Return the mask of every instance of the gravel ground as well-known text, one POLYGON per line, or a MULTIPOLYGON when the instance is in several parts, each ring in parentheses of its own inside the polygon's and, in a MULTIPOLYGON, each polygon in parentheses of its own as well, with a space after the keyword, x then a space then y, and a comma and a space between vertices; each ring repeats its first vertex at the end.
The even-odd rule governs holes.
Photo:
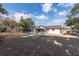
POLYGON ((2 35, 4 36, 0 36, 0 55, 3 56, 79 56, 79 39, 77 38, 67 38, 55 36, 48 36, 40 35, 38 36, 24 37, 19 36, 21 35, 17 36, 9 35, 8 36, 2 35))

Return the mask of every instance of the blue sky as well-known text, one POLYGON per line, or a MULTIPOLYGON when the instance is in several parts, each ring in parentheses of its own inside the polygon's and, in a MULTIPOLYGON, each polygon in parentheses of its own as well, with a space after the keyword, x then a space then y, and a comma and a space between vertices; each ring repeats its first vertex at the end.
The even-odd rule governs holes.
POLYGON ((75 4, 62 3, 58 4, 60 3, 5 3, 7 4, 3 4, 3 6, 8 12, 10 17, 16 18, 15 19, 18 23, 19 21, 21 16, 23 16, 23 18, 32 18, 32 19, 35 23, 37 25, 63 25, 66 20, 66 18, 67 14, 71 11, 70 10, 74 5, 75 4))

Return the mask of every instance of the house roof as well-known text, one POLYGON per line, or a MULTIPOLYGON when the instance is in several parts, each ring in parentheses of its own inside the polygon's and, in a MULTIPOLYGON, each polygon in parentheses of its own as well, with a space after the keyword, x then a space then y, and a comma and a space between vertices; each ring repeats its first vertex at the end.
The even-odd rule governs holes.
POLYGON ((37 26, 36 29, 46 29, 42 26, 37 26))
POLYGON ((62 27, 60 26, 43 26, 44 28, 49 29, 62 29, 62 27))

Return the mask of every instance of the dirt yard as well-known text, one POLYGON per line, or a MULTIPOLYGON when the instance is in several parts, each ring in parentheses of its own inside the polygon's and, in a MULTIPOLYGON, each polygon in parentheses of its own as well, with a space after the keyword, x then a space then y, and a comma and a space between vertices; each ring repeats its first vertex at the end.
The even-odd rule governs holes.
POLYGON ((0 55, 3 56, 79 56, 79 38, 77 37, 78 38, 73 37, 69 37, 57 36, 49 36, 41 35, 33 36, 23 37, 23 34, 21 33, 16 33, 18 34, 14 33, 15 34, 11 33, 0 33, 0 55))

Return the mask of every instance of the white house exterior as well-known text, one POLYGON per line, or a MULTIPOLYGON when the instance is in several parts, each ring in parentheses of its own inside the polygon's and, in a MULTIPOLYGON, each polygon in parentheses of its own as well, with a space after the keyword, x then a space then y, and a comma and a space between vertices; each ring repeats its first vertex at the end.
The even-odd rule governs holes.
POLYGON ((46 32, 49 34, 61 34, 62 32, 61 33, 62 27, 60 26, 43 26, 46 28, 46 32))
POLYGON ((30 31, 34 33, 35 32, 39 34, 61 34, 62 32, 61 33, 62 27, 60 26, 37 26, 36 28, 32 29, 29 28, 29 30, 32 30, 30 31), (35 31, 34 32, 34 30, 35 30, 35 31))
POLYGON ((53 29, 49 29, 48 28, 47 33, 54 34, 61 34, 61 33, 60 29, 56 29, 52 30, 53 29))

